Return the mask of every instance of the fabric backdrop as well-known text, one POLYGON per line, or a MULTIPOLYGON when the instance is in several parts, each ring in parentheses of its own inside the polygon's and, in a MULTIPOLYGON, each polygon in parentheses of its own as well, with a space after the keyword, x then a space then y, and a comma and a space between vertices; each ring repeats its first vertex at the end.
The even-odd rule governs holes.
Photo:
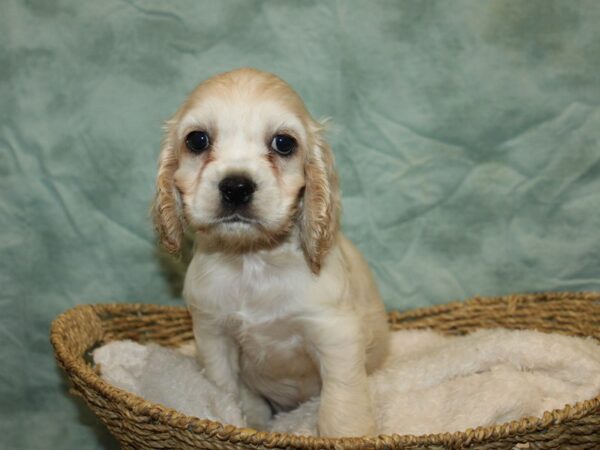
POLYGON ((343 229, 365 254, 375 272, 388 307, 405 309, 469 297, 533 291, 598 289, 600 285, 600 1, 290 1, 1 0, 0 15, 0 449, 115 449, 116 443, 79 400, 68 397, 66 384, 54 363, 48 339, 49 323, 62 311, 77 304, 114 301, 182 304, 179 293, 184 262, 164 257, 157 251, 149 217, 162 125, 198 82, 216 73, 247 65, 275 72, 297 88, 314 116, 334 119, 330 137, 336 156, 344 195, 343 229))

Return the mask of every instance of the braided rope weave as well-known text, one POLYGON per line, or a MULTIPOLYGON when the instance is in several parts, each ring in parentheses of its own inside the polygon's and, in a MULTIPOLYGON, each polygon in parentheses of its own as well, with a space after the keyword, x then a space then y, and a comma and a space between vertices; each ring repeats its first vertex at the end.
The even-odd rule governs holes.
MULTIPOLYGON (((72 383, 74 394, 80 395, 127 450, 172 449, 184 450, 197 449, 221 450, 246 449, 329 449, 333 450, 356 449, 374 450, 417 449, 600 449, 600 396, 557 410, 545 412, 542 418, 525 418, 491 427, 481 427, 460 432, 415 436, 394 434, 355 438, 325 438, 266 432, 226 425, 213 421, 186 416, 172 409, 155 404, 105 383, 86 360, 87 352, 101 343, 121 339, 131 339, 141 342, 153 342, 166 346, 178 346, 193 339, 190 318, 185 308, 136 304, 79 305, 56 318, 51 326, 51 340, 57 360, 72 383)), ((392 329, 418 329, 431 328, 447 334, 464 334, 480 328, 503 327, 515 329, 532 329, 600 339, 600 293, 573 293, 561 292, 487 298, 477 297, 467 301, 402 312, 390 312, 389 319, 392 329)))

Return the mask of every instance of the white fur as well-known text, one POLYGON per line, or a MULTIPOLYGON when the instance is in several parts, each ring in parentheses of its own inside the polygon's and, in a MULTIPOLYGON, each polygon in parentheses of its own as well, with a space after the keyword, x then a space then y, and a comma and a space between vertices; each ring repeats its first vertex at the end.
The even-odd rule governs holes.
MULTIPOLYGON (((594 340, 528 331, 514 331, 499 329, 479 331, 464 337, 446 337, 430 331, 402 331, 393 333, 390 356, 384 367, 368 377, 377 433, 422 434, 459 431, 480 426, 488 426, 528 416, 540 416, 547 411, 592 398, 600 394, 600 345, 594 340)), ((241 425, 257 423, 256 417, 264 416, 268 411, 258 409, 246 411, 247 418, 241 418, 240 402, 209 382, 190 355, 190 348, 186 349, 185 355, 155 346, 147 347, 128 341, 110 343, 94 351, 94 359, 105 379, 117 386, 190 415, 241 425)), ((262 425, 261 429, 316 436, 320 398, 314 397, 289 412, 281 413, 271 421, 262 425)))
POLYGON ((204 376, 202 368, 193 357, 188 356, 190 351, 180 353, 155 345, 144 346, 132 341, 115 341, 93 350, 94 361, 100 368, 103 378, 111 384, 141 396, 149 401, 173 407, 184 413, 240 426, 245 426, 245 421, 242 416, 241 405, 232 396, 217 389, 204 376))

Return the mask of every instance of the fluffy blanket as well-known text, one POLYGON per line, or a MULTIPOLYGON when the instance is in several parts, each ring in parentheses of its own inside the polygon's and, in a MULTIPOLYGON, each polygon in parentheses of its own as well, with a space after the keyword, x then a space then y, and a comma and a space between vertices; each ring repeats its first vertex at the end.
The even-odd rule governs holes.
MULTIPOLYGON (((448 337, 429 331, 399 331, 393 333, 390 357, 382 368, 369 377, 371 396, 380 433, 420 434, 457 431, 472 427, 491 425, 527 416, 541 416, 543 412, 594 397, 600 392, 600 345, 594 340, 528 331, 495 329, 479 331, 462 337, 448 337)), ((102 376, 110 383, 152 401, 171 407, 189 415, 242 425, 248 418, 242 417, 240 406, 205 378, 202 367, 197 363, 191 346, 175 350, 152 345, 145 346, 131 341, 115 341, 96 349, 93 355, 95 363, 100 366, 102 376)), ((320 398, 313 398, 294 410, 276 415, 267 426, 268 430, 317 435, 316 423, 320 398)))

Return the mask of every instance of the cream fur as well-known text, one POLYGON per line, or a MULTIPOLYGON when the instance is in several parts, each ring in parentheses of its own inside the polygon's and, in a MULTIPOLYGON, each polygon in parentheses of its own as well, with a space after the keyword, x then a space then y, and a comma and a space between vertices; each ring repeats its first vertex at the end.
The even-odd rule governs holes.
POLYGON ((322 135, 322 126, 311 118, 300 98, 287 84, 273 75, 251 69, 241 69, 215 77, 201 84, 168 123, 160 161, 154 212, 157 228, 166 247, 173 252, 179 250, 184 223, 196 232, 196 249, 186 275, 183 294, 192 316, 199 355, 209 379, 235 398, 243 400, 245 413, 253 410, 254 426, 263 427, 271 415, 265 400, 277 411, 287 411, 321 392, 318 430, 321 436, 350 436, 374 434, 375 425, 366 375, 383 364, 388 348, 388 328, 384 307, 368 267, 357 249, 338 231, 339 195, 332 154, 322 135), (224 223, 220 211, 219 181, 230 174, 245 174, 258 185, 251 204, 251 223, 224 223), (192 130, 208 131, 214 146, 199 156, 186 151, 184 137, 192 130), (272 136, 283 131, 297 140, 299 149, 290 157, 281 157, 268 150, 272 136))
MULTIPOLYGON (((497 329, 479 331, 464 337, 443 336, 430 331, 405 330, 392 333, 390 353, 382 369, 376 371, 368 377, 377 433, 422 434, 459 431, 502 423, 528 416, 541 417, 544 412, 596 397, 600 392, 600 346, 596 340, 530 331, 497 329)), ((116 386, 126 389, 149 400, 169 406, 189 415, 243 426, 255 422, 254 417, 264 415, 264 410, 247 410, 245 419, 238 401, 207 381, 201 369, 194 361, 188 348, 184 356, 175 351, 155 346, 145 346, 129 341, 116 341, 95 350, 94 359, 105 379, 116 386)), ((261 429, 301 434, 316 435, 320 398, 315 397, 291 411, 279 414, 261 429)))

